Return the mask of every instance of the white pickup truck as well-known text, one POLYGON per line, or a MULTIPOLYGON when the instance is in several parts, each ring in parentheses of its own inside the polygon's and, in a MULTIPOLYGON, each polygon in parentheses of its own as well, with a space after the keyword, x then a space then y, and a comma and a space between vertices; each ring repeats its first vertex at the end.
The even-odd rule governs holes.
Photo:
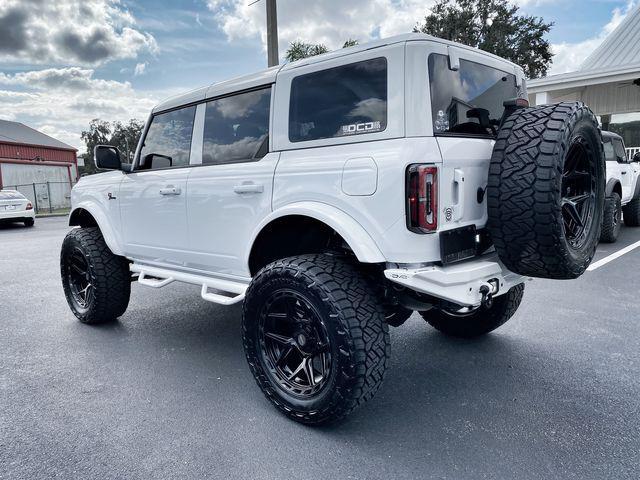
POLYGON ((524 74, 519 66, 483 51, 420 34, 407 34, 306 59, 205 87, 168 100, 152 109, 132 164, 125 164, 114 146, 95 147, 96 166, 109 172, 83 178, 73 189, 70 225, 77 226, 64 239, 61 255, 62 280, 69 307, 83 323, 109 322, 126 312, 132 281, 158 289, 176 281, 200 285, 202 299, 224 305, 243 302, 242 332, 246 357, 258 385, 278 410, 295 420, 313 425, 341 418, 373 396, 381 385, 389 355, 389 325, 399 326, 416 310, 431 325, 446 334, 469 337, 485 334, 505 323, 519 307, 527 277, 570 279, 582 275, 594 255, 602 223, 605 177, 601 135, 595 115, 580 102, 528 108, 524 74))
POLYGON ((612 243, 617 240, 620 230, 622 219, 627 226, 640 226, 640 151, 632 158, 628 158, 622 137, 612 132, 602 131, 606 168, 606 196, 601 237, 602 242, 612 243))

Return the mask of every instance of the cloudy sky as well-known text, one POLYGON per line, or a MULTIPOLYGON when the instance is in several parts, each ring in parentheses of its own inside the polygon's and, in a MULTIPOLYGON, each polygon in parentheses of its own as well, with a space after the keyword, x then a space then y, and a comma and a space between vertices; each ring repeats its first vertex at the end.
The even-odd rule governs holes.
MULTIPOLYGON (((144 119, 152 106, 164 97, 266 67, 264 0, 205 0, 0 0, 0 118, 23 122, 82 150, 81 132, 92 118, 126 121, 130 118, 144 119)), ((297 39, 324 43, 335 49, 348 37, 362 41, 409 31, 426 14, 433 0, 371 0, 350 5, 343 0, 278 0, 281 55, 290 41, 297 39)), ((551 74, 575 70, 581 62, 624 17, 637 1, 623 0, 516 0, 522 11, 556 23, 549 36, 556 54, 551 74)))

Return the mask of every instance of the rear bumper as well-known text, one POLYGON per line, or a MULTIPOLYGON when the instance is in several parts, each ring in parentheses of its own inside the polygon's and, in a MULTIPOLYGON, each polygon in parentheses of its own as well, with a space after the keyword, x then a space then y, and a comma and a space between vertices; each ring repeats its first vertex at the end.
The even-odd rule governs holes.
POLYGON ((415 291, 426 294, 465 306, 476 306, 481 304, 484 295, 480 291, 483 286, 488 287, 495 297, 507 292, 510 288, 527 280, 527 278, 514 273, 508 270, 500 263, 496 254, 491 254, 446 266, 435 265, 413 269, 409 268, 389 268, 384 271, 386 278, 393 282, 415 291))
POLYGON ((24 219, 35 218, 35 211, 33 209, 29 210, 0 211, 0 221, 16 221, 24 219))

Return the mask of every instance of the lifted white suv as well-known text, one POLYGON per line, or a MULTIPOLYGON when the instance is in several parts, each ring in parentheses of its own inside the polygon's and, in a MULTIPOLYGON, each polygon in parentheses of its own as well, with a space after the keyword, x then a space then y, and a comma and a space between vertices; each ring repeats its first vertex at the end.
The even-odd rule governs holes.
POLYGON ((606 195, 601 236, 601 242, 614 243, 618 238, 624 211, 624 221, 627 226, 640 226, 640 151, 632 158, 628 158, 622 137, 612 132, 602 132, 606 167, 606 195))
POLYGON ((68 303, 77 317, 88 324, 109 321, 126 312, 131 280, 155 288, 177 281, 200 285, 203 299, 225 305, 244 301, 242 327, 246 357, 260 389, 283 414, 306 424, 339 419, 373 396, 381 384, 389 353, 388 325, 399 326, 416 310, 435 328, 450 335, 474 336, 486 333, 506 322, 520 305, 526 277, 576 278, 591 262, 600 233, 605 182, 601 135, 594 114, 579 102, 528 108, 522 68, 493 55, 421 34, 408 34, 307 59, 190 92, 159 104, 150 115, 132 165, 123 164, 115 147, 96 147, 96 165, 113 172, 83 178, 73 189, 70 225, 79 226, 67 235, 61 251, 61 272, 68 303))

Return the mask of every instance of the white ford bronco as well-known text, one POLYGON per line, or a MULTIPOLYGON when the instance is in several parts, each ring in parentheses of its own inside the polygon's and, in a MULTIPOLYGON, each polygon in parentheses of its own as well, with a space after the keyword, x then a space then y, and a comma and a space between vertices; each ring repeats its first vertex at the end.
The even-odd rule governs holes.
POLYGON ((520 306, 526 277, 569 279, 582 275, 592 258, 600 235, 605 188, 602 138, 595 115, 580 102, 529 108, 522 68, 488 53, 421 34, 407 34, 306 59, 198 89, 155 106, 147 122, 132 164, 124 163, 114 146, 95 147, 96 166, 109 172, 83 178, 73 189, 70 225, 75 226, 64 240, 61 255, 62 282, 70 308, 83 323, 112 321, 126 312, 132 280, 156 289, 178 281, 200 286, 202 299, 225 305, 243 302, 242 335, 247 360, 256 381, 268 399, 288 417, 311 425, 341 418, 372 397, 381 385, 389 354, 389 325, 400 326, 415 310, 431 325, 446 334, 469 337, 485 334, 507 321, 520 306))
POLYGON ((622 137, 612 132, 602 132, 605 159, 606 163, 606 195, 601 236, 601 242, 613 243, 617 240, 620 230, 622 219, 627 226, 640 226, 640 163, 640 151, 634 157, 628 158, 622 137))

